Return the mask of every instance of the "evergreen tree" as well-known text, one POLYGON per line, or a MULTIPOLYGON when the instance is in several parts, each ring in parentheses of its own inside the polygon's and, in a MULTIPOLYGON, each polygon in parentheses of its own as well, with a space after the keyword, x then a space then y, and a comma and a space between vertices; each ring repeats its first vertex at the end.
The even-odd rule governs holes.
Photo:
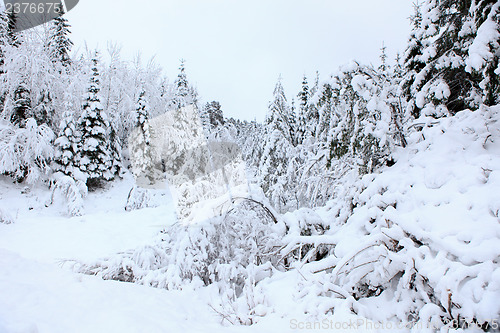
POLYGON ((185 70, 185 61, 181 59, 181 64, 179 68, 179 72, 177 77, 174 83, 174 95, 170 103, 170 107, 178 109, 186 106, 192 104, 196 104, 197 100, 197 93, 195 89, 189 85, 189 84, 185 70))
POLYGON ((410 88, 406 90, 406 96, 410 101, 409 105, 413 110, 415 117, 422 115, 437 117, 458 112, 464 109, 477 109, 481 103, 494 104, 498 100, 494 91, 498 91, 497 66, 500 41, 499 14, 499 5, 497 1, 443 0, 427 0, 422 7, 421 20, 418 16, 414 19, 416 43, 410 44, 407 54, 415 56, 406 57, 408 65, 412 64, 417 67, 415 79, 410 88))
POLYGON ((68 110, 64 115, 60 127, 60 132, 54 143, 57 148, 55 158, 55 166, 54 170, 61 172, 65 175, 74 178, 78 178, 75 174, 77 168, 76 157, 79 151, 80 146, 79 144, 80 140, 73 116, 68 110))
POLYGON ((135 177, 146 176, 150 184, 154 182, 153 175, 153 167, 154 169, 151 142, 151 127, 149 121, 149 109, 144 90, 142 90, 139 96, 136 106, 136 124, 137 132, 131 138, 135 142, 129 145, 131 152, 131 160, 133 164, 135 177))
POLYGON ((52 20, 49 33, 49 43, 48 47, 50 56, 53 61, 61 63, 64 66, 69 66, 71 63, 70 55, 69 54, 74 43, 68 37, 70 33, 68 21, 63 17, 64 11, 63 7, 64 6, 60 5, 60 15, 52 20))
POLYGON ((327 166, 329 167, 337 160, 343 160, 344 163, 356 165, 360 174, 370 173, 378 166, 384 163, 387 157, 392 140, 391 135, 391 109, 387 91, 383 84, 383 77, 370 67, 354 64, 333 78, 332 86, 338 87, 333 91, 335 104, 335 115, 332 121, 333 125, 329 133, 330 143, 330 151, 327 166))
POLYGON ((87 175, 87 186, 91 188, 99 186, 102 180, 110 180, 114 178, 114 173, 112 153, 109 149, 108 136, 109 123, 106 115, 102 107, 99 96, 100 86, 97 55, 92 60, 92 73, 86 97, 83 106, 83 111, 78 122, 79 129, 81 132, 81 147, 77 158, 80 171, 87 175))
POLYGON ((24 127, 27 119, 31 117, 31 101, 30 92, 25 84, 20 84, 17 88, 14 93, 13 100, 14 103, 12 112, 11 121, 14 124, 20 127, 24 127))
POLYGON ((320 92, 320 97, 318 103, 318 114, 319 116, 318 125, 316 129, 316 138, 319 143, 323 146, 328 140, 328 134, 331 123, 332 114, 334 113, 333 106, 334 106, 333 99, 333 88, 329 83, 325 83, 322 88, 320 92))
POLYGON ((387 63, 387 48, 383 42, 381 49, 380 50, 381 52, 380 57, 381 63, 379 67, 378 66, 378 71, 386 76, 389 69, 389 67, 387 63))
POLYGON ((316 76, 314 84, 310 91, 310 95, 307 106, 306 123, 306 129, 304 135, 304 141, 308 141, 309 145, 313 145, 315 140, 318 125, 319 125, 320 114, 319 113, 319 105, 321 92, 319 88, 319 72, 316 72, 316 76))
POLYGON ((204 127, 211 129, 219 127, 224 125, 224 116, 221 107, 220 103, 216 101, 209 102, 211 103, 206 103, 202 111, 201 117, 204 127))
POLYGON ((416 93, 413 87, 417 74, 425 67, 425 63, 422 58, 423 47, 421 33, 422 18, 421 7, 418 3, 414 3, 414 14, 410 17, 412 24, 412 28, 410 36, 403 60, 404 61, 403 68, 406 73, 402 82, 402 93, 408 103, 408 113, 412 115, 413 117, 418 118, 420 110, 415 103, 414 97, 416 93))
POLYGON ((296 135, 297 139, 296 139, 299 144, 303 142, 304 138, 307 128, 307 124, 309 100, 310 95, 309 88, 306 75, 304 75, 302 83, 302 88, 298 95, 299 104, 297 116, 297 127, 296 135))
POLYGON ((121 154, 122 148, 121 141, 118 135, 114 125, 112 122, 108 122, 109 125, 108 144, 107 150, 110 152, 111 163, 111 167, 109 171, 113 176, 119 176, 122 170, 122 161, 121 154))
POLYGON ((471 8, 469 22, 475 32, 475 38, 469 49, 466 61, 466 71, 478 76, 480 81, 479 86, 483 103, 490 106, 500 103, 500 5, 498 1, 490 0, 476 0, 471 8))
POLYGON ((4 12, 0 12, 0 74, 4 74, 3 67, 3 66, 5 62, 5 54, 7 46, 9 45, 8 32, 9 24, 8 26, 9 19, 6 13, 4 12))
POLYGON ((265 122, 265 126, 269 134, 277 128, 288 141, 295 146, 297 144, 295 132, 295 118, 292 110, 288 104, 281 81, 281 76, 280 76, 273 92, 273 101, 269 104, 268 111, 265 122))
POLYGON ((16 15, 14 11, 12 11, 7 14, 8 21, 7 28, 7 36, 8 42, 11 46, 16 47, 20 46, 20 41, 18 38, 18 32, 16 32, 16 25, 17 19, 16 15))

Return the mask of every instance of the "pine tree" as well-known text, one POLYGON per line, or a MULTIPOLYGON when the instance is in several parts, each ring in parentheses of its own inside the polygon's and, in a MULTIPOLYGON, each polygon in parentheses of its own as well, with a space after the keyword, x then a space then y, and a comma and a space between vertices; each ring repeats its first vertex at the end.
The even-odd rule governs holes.
POLYGON ((8 21, 7 28, 7 36, 8 42, 10 45, 14 47, 18 47, 21 43, 19 39, 18 38, 18 33, 16 30, 16 26, 17 18, 15 12, 16 11, 12 11, 7 14, 8 21))
POLYGON ((216 101, 209 102, 211 103, 206 103, 202 111, 201 117, 203 126, 209 129, 213 129, 224 125, 224 116, 221 107, 220 103, 216 101))
POLYGON ((425 63, 422 58, 423 46, 421 32, 422 21, 421 6, 418 2, 414 4, 414 14, 410 17, 412 24, 412 28, 403 60, 404 61, 403 68, 406 73, 402 82, 402 93, 408 103, 409 101, 408 108, 409 112, 413 117, 418 118, 420 110, 415 103, 414 97, 416 93, 413 87, 417 74, 425 67, 425 63))
POLYGON ((81 148, 77 158, 79 167, 82 172, 87 175, 87 187, 92 188, 99 186, 102 180, 110 180, 114 178, 114 174, 112 153, 109 149, 108 136, 109 123, 101 104, 99 95, 100 87, 97 54, 92 60, 92 72, 86 98, 83 105, 83 111, 78 122, 79 129, 81 132, 81 148))
POLYGON ((173 98, 170 102, 170 107, 173 108, 179 109, 193 103, 195 98, 194 98, 193 94, 195 94, 194 90, 190 87, 188 82, 187 77, 185 70, 185 61, 181 59, 181 62, 178 75, 174 83, 175 92, 173 98))
POLYGON ((387 64, 387 48, 383 42, 381 49, 380 50, 381 52, 380 57, 381 63, 378 69, 379 72, 385 75, 387 75, 388 69, 389 71, 389 67, 387 64))
POLYGON ((478 75, 480 81, 478 85, 480 89, 482 100, 486 105, 494 105, 500 103, 500 5, 497 1, 487 0, 477 0, 471 8, 470 13, 469 23, 475 33, 475 38, 469 49, 466 61, 466 71, 474 75, 478 75))
POLYGON ((11 121, 14 124, 20 127, 24 127, 27 119, 31 117, 31 101, 30 92, 25 84, 20 84, 17 88, 14 93, 13 100, 14 103, 12 112, 11 121))
POLYGON ((61 122, 60 127, 61 130, 57 138, 54 143, 56 147, 55 166, 54 170, 61 172, 65 175, 73 178, 77 178, 75 172, 77 168, 76 157, 79 151, 79 144, 80 140, 73 116, 70 112, 66 111, 61 122))
POLYGON ((310 94, 307 79, 308 78, 304 75, 302 83, 302 88, 298 95, 299 104, 297 116, 297 127, 296 133, 297 141, 300 145, 303 142, 305 134, 307 130, 307 119, 309 110, 308 110, 310 94))
POLYGON ((148 180, 150 186, 154 181, 154 168, 151 143, 151 127, 149 121, 149 107, 146 98, 146 94, 144 90, 142 90, 139 96, 136 106, 136 124, 137 132, 130 138, 135 142, 129 144, 132 164, 134 168, 134 174, 137 180, 140 176, 145 176, 148 180))
POLYGON ((61 63, 65 68, 71 64, 70 53, 73 43, 68 37, 70 33, 68 21, 63 17, 64 13, 63 5, 60 5, 60 9, 61 11, 59 16, 52 20, 50 29, 49 34, 49 43, 48 47, 50 56, 53 61, 61 63))
POLYGON ((269 132, 271 132, 275 129, 279 130, 288 141, 295 146, 297 144, 295 132, 295 118, 292 110, 288 104, 283 87, 281 82, 282 78, 280 76, 273 92, 273 101, 269 104, 268 111, 266 116, 265 125, 269 132))
POLYGON ((413 69, 415 74, 413 82, 409 80, 403 85, 412 112, 416 118, 421 115, 437 117, 449 114, 453 114, 464 109, 477 109, 481 103, 493 104, 497 102, 494 91, 498 91, 497 66, 499 44, 500 40, 499 15, 499 3, 494 1, 446 0, 427 0, 422 7, 421 18, 417 14, 414 19, 414 41, 410 40, 410 44, 405 58, 408 69, 413 69))

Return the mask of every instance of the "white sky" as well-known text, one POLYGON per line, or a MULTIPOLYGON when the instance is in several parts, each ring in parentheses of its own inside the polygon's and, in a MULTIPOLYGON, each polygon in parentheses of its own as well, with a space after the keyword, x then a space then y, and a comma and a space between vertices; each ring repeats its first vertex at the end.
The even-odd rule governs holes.
POLYGON ((379 64, 380 47, 384 41, 391 60, 398 51, 404 51, 409 30, 408 18, 412 11, 412 2, 408 0, 251 0, 142 0, 138 1, 80 0, 79 4, 66 16, 72 26, 72 37, 77 49, 83 50, 84 40, 92 48, 98 47, 104 50, 108 41, 118 42, 122 47, 124 59, 131 59, 140 50, 145 61, 154 56, 171 81, 176 78, 180 59, 185 59, 188 78, 197 88, 203 101, 219 100, 226 115, 248 120, 264 118, 278 75, 283 74, 285 91, 290 98, 297 94, 304 74, 308 76, 310 84, 314 79, 315 71, 319 70, 321 78, 325 79, 341 65, 355 59, 363 63, 379 64))

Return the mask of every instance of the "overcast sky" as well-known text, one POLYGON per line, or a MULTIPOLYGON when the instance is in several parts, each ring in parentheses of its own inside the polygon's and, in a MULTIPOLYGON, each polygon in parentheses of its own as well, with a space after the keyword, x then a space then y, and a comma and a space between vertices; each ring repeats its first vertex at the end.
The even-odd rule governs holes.
POLYGON ((122 45, 124 59, 130 59, 140 50, 146 60, 153 55, 171 81, 177 75, 180 59, 185 59, 188 77, 197 88, 203 101, 219 100, 226 115, 249 120, 264 118, 278 76, 282 73, 286 95, 290 98, 297 94, 303 75, 307 75, 310 81, 314 80, 316 70, 320 71, 321 79, 325 79, 341 65, 355 59, 363 63, 378 65, 380 51, 383 41, 387 47, 389 56, 393 58, 397 51, 404 51, 409 30, 408 18, 412 11, 411 0, 355 0, 349 1, 327 0, 163 0, 120 1, 104 0, 80 0, 79 4, 66 16, 70 22, 75 49, 83 50, 84 41, 92 48, 106 49, 107 40, 117 42, 122 45))

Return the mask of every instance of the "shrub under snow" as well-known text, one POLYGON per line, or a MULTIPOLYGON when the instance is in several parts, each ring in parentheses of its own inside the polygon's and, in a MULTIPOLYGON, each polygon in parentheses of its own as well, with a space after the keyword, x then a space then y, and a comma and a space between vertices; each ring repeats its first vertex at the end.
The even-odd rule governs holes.
POLYGON ((84 199, 87 195, 88 190, 83 180, 76 180, 71 177, 67 176, 61 176, 56 182, 54 186, 52 194, 51 203, 53 202, 55 197, 58 195, 63 197, 67 205, 68 213, 71 216, 79 216, 83 215, 85 211, 84 206, 84 199))

